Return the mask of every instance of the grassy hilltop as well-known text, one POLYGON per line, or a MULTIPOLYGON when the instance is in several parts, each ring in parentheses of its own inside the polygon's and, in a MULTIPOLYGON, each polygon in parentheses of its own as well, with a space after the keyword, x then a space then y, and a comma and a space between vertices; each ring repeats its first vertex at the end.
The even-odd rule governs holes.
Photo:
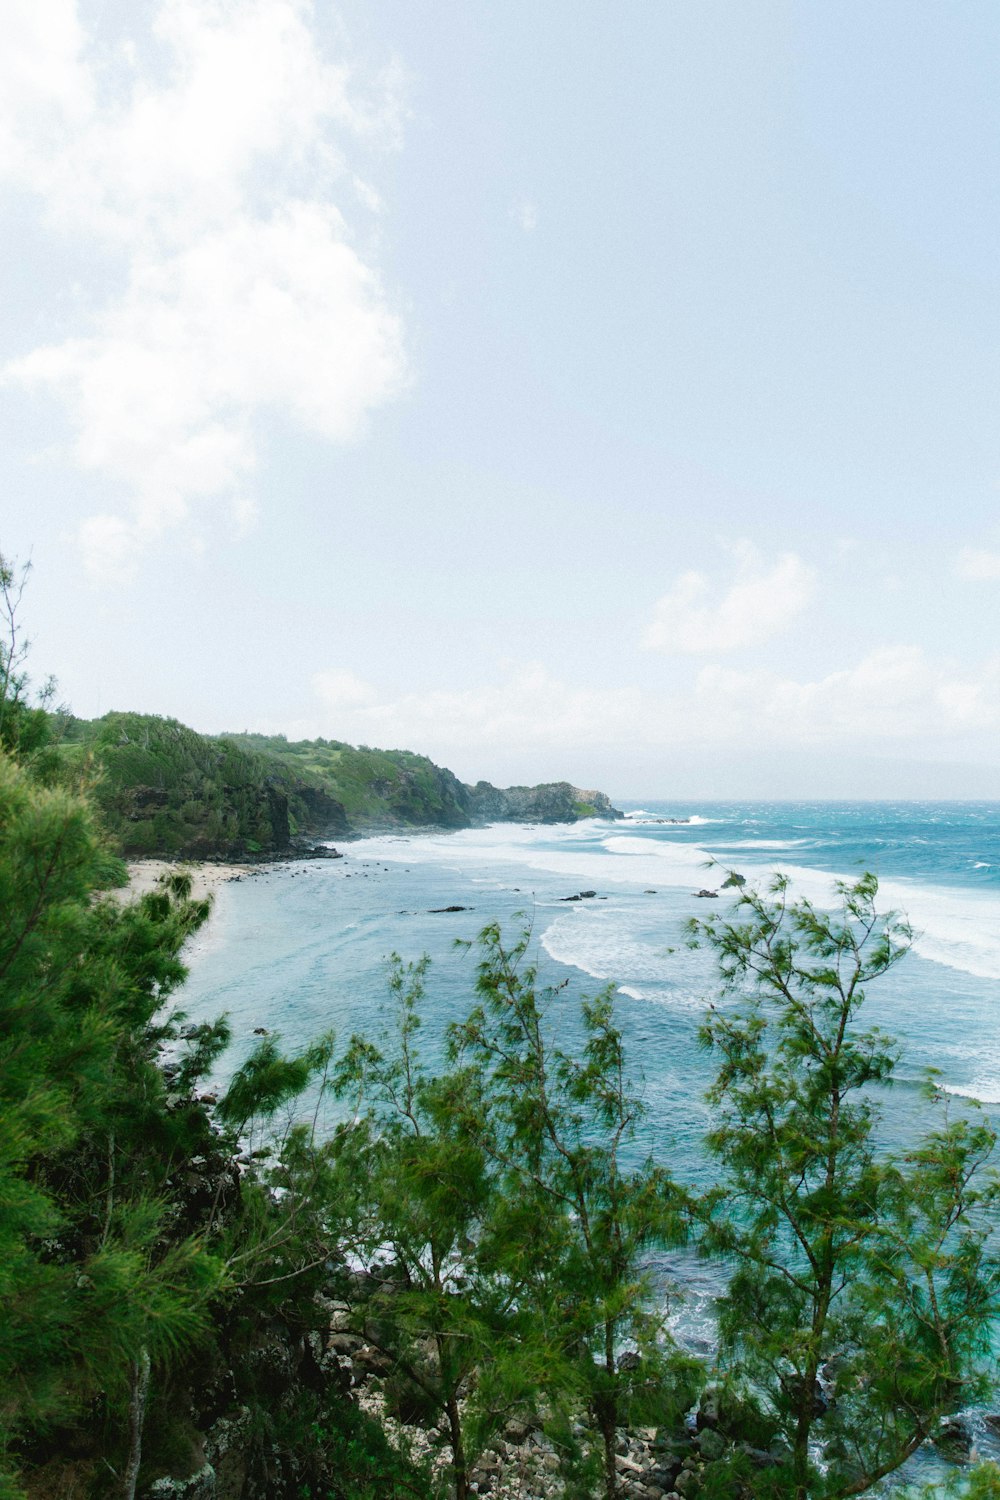
POLYGON ((532 788, 498 789, 484 781, 470 787, 425 756, 408 751, 372 749, 329 740, 290 742, 283 737, 251 734, 202 735, 170 718, 114 711, 97 720, 68 719, 62 744, 64 754, 80 761, 90 757, 99 773, 95 799, 124 854, 211 857, 278 854, 299 840, 341 838, 382 827, 467 827, 473 823, 509 819, 566 823, 593 815, 618 816, 605 795, 559 782, 532 788))

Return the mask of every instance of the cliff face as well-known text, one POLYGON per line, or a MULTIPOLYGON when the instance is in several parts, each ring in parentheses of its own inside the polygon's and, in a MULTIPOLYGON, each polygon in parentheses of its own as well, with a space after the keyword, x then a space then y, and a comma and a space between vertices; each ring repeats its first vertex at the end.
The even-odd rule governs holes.
POLYGON ((577 788, 566 782, 542 784, 532 787, 518 786, 501 789, 482 780, 469 789, 469 809, 474 822, 521 821, 552 823, 572 822, 589 817, 623 818, 623 814, 613 807, 605 793, 577 788))
POLYGON ((310 840, 341 839, 379 828, 462 828, 491 821, 572 822, 587 817, 621 817, 605 794, 559 782, 530 787, 498 788, 483 780, 471 787, 424 755, 320 740, 290 743, 281 736, 242 735, 204 736, 173 720, 147 715, 112 713, 95 722, 71 720, 62 751, 67 757, 92 758, 100 773, 94 795, 123 854, 202 858, 271 857, 310 840))

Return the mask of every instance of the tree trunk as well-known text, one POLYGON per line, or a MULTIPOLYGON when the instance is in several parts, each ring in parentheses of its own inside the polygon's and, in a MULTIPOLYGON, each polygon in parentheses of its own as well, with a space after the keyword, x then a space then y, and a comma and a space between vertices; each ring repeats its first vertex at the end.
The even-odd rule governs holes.
POLYGON ((795 1500, 808 1500, 809 1482, 809 1446, 813 1424, 817 1417, 816 1400, 817 1378, 819 1366, 818 1356, 814 1353, 807 1363, 801 1382, 796 1428, 793 1446, 793 1475, 795 1486, 795 1500))
POLYGON ((617 1472, 615 1462, 615 1450, 616 1426, 612 1412, 602 1403, 598 1415, 598 1421, 602 1435, 604 1450, 604 1471, 606 1500, 615 1500, 617 1493, 617 1472))
POLYGON ((453 1457, 452 1464, 455 1500, 468 1500, 469 1490, 460 1415, 457 1398, 452 1393, 447 1399, 447 1413, 453 1457))
POLYGON ((123 1500, 134 1500, 141 1459, 143 1429, 150 1375, 150 1361, 148 1350, 143 1346, 137 1361, 132 1363, 129 1408, 129 1454, 122 1487, 123 1500))
POLYGON ((609 1322, 605 1324, 604 1368, 608 1379, 608 1389, 600 1394, 595 1405, 595 1414, 602 1437, 604 1450, 605 1500, 614 1500, 618 1493, 615 1445, 616 1441, 618 1405, 615 1390, 616 1370, 614 1354, 614 1325, 609 1322))

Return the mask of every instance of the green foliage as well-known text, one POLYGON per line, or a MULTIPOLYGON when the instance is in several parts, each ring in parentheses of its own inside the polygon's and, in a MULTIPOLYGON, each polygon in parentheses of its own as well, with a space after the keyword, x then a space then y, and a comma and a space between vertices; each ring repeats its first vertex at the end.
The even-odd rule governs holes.
POLYGON ((449 770, 439 767, 426 757, 409 751, 354 747, 338 741, 315 740, 289 743, 284 737, 247 734, 233 737, 234 742, 256 753, 274 758, 288 769, 320 786, 341 804, 355 825, 371 824, 436 825, 447 827, 465 827, 469 823, 467 790, 449 770))
POLYGON ((351 824, 468 826, 468 792, 454 776, 425 757, 405 751, 382 751, 317 740, 289 744, 283 736, 243 735, 204 736, 171 719, 115 711, 96 721, 69 720, 63 738, 62 757, 72 765, 89 756, 97 772, 95 797, 123 853, 133 856, 232 857, 282 851, 297 831, 325 837, 345 833, 351 824))
POLYGON ((166 1364, 204 1331, 208 1299, 220 1281, 221 1265, 193 1238, 165 1239, 164 1158, 184 1146, 184 1126, 166 1113, 153 1016, 183 976, 179 949, 209 910, 176 890, 163 889, 126 908, 99 894, 108 863, 89 809, 81 798, 43 785, 0 753, 0 1116, 0 1299, 6 1309, 0 1346, 0 1440, 9 1445, 25 1427, 70 1418, 99 1388, 124 1400, 128 1373, 145 1350, 154 1363, 166 1364))
POLYGON ((288 845, 288 789, 277 765, 228 739, 201 735, 174 720, 129 713, 111 713, 91 723, 73 719, 66 729, 67 747, 90 755, 97 771, 95 796, 109 827, 126 855, 200 856, 239 855, 255 848, 273 850, 288 845))
POLYGON ((25 666, 31 643, 23 637, 19 616, 22 598, 30 573, 30 563, 19 565, 0 554, 0 748, 13 756, 39 780, 53 780, 59 770, 59 760, 55 746, 56 718, 50 711, 55 694, 55 681, 49 678, 35 694, 25 666))
POLYGON ((529 934, 507 947, 496 924, 480 933, 479 1006, 452 1034, 453 1057, 470 1063, 477 1081, 471 1122, 479 1146, 500 1178, 512 1214, 507 1233, 519 1246, 530 1271, 526 1284, 539 1325, 549 1327, 569 1392, 590 1409, 603 1450, 604 1482, 608 1499, 616 1493, 615 1429, 630 1422, 668 1423, 678 1420, 694 1399, 699 1383, 697 1366, 674 1347, 656 1310, 644 1270, 651 1250, 684 1239, 685 1199, 666 1171, 649 1160, 630 1168, 624 1159, 644 1110, 628 1080, 621 1034, 615 1025, 611 990, 582 1003, 583 1047, 578 1057, 554 1043, 551 1011, 559 992, 539 989, 535 967, 525 963, 529 934), (638 1360, 618 1358, 625 1344, 638 1353, 638 1360))
POLYGON ((432 1485, 426 1474, 393 1447, 380 1423, 352 1404, 340 1402, 331 1405, 323 1418, 312 1424, 309 1436, 323 1456, 324 1477, 318 1485, 306 1483, 301 1487, 299 1500, 432 1500, 432 1485))
POLYGON ((333 1036, 320 1039, 298 1057, 288 1058, 281 1053, 278 1038, 269 1036, 262 1039, 245 1062, 234 1075, 223 1098, 218 1101, 216 1117, 222 1125, 231 1129, 237 1138, 243 1136, 251 1120, 269 1121, 281 1107, 302 1094, 315 1075, 328 1067, 333 1051, 333 1036))
POLYGON ((509 1198, 473 1125, 481 1109, 476 1075, 460 1068, 436 1078, 425 1071, 417 1045, 427 960, 406 968, 393 957, 390 985, 396 1008, 396 1026, 387 1051, 356 1037, 338 1071, 338 1089, 355 1100, 357 1120, 345 1143, 355 1157, 352 1249, 369 1268, 368 1294, 358 1312, 365 1336, 385 1357, 390 1393, 399 1414, 441 1420, 449 1436, 453 1492, 458 1500, 468 1495, 469 1469, 487 1441, 513 1409, 536 1394, 549 1352, 540 1340, 527 1295, 533 1266, 519 1231, 520 1206, 509 1198))
POLYGON ((996 1136, 975 1113, 953 1122, 931 1088, 927 1106, 942 1117, 919 1146, 898 1162, 876 1152, 877 1090, 890 1082, 898 1049, 885 1035, 857 1024, 867 985, 903 957, 910 936, 904 922, 876 911, 877 881, 870 875, 838 888, 841 910, 831 917, 805 901, 789 902, 787 880, 777 876, 765 895, 741 886, 732 918, 693 924, 697 938, 715 949, 724 983, 745 996, 737 1010, 712 1010, 701 1038, 720 1060, 710 1099, 717 1112, 708 1143, 719 1164, 721 1186, 707 1198, 704 1249, 730 1257, 735 1268, 719 1312, 723 1359, 732 1383, 776 1420, 785 1447, 749 1482, 755 1494, 840 1497, 863 1493, 901 1465, 934 1430, 941 1416, 967 1403, 983 1390, 990 1324, 999 1306, 1000 1266, 988 1248, 990 1208, 998 1188, 985 1170, 996 1136))

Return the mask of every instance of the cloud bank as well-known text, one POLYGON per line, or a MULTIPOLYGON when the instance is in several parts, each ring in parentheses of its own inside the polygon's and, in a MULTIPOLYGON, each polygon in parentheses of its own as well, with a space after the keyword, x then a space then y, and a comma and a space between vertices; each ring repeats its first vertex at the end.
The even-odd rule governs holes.
POLYGON ((391 69, 365 93, 359 79, 323 53, 309 0, 158 0, 148 34, 100 49, 85 31, 73 0, 16 0, 6 13, 0 92, 0 176, 40 198, 49 228, 101 252, 111 288, 98 297, 75 335, 35 349, 5 367, 6 380, 63 401, 74 435, 72 454, 78 466, 115 482, 126 497, 125 512, 92 517, 80 528, 86 562, 99 576, 127 571, 141 547, 186 517, 195 502, 222 501, 243 521, 251 512, 259 417, 272 412, 331 442, 351 441, 363 430, 366 415, 406 385, 402 324, 347 215, 365 225, 378 207, 376 193, 350 169, 345 152, 392 148, 399 135, 398 81, 391 69))
POLYGON ((916 646, 880 647, 849 667, 812 680, 798 680, 765 670, 736 671, 714 663, 699 670, 686 691, 659 696, 634 686, 597 688, 564 682, 537 661, 513 668, 500 680, 464 690, 440 690, 389 697, 343 670, 316 675, 313 684, 321 709, 296 731, 387 746, 418 748, 439 755, 503 745, 517 749, 626 745, 647 750, 713 747, 731 749, 845 747, 861 742, 898 746, 924 742, 956 744, 967 738, 1000 729, 1000 655, 986 660, 977 671, 959 672, 952 662, 933 658, 916 646))
POLYGON ((1000 581, 1000 552, 981 549, 965 548, 958 554, 954 569, 958 577, 971 581, 1000 581))
POLYGON ((753 547, 744 542, 736 549, 737 565, 735 578, 720 591, 703 572, 686 571, 655 605, 652 619, 643 638, 644 647, 666 653, 695 654, 725 653, 758 646, 786 630, 815 596, 816 572, 794 553, 784 553, 768 566, 753 547))

